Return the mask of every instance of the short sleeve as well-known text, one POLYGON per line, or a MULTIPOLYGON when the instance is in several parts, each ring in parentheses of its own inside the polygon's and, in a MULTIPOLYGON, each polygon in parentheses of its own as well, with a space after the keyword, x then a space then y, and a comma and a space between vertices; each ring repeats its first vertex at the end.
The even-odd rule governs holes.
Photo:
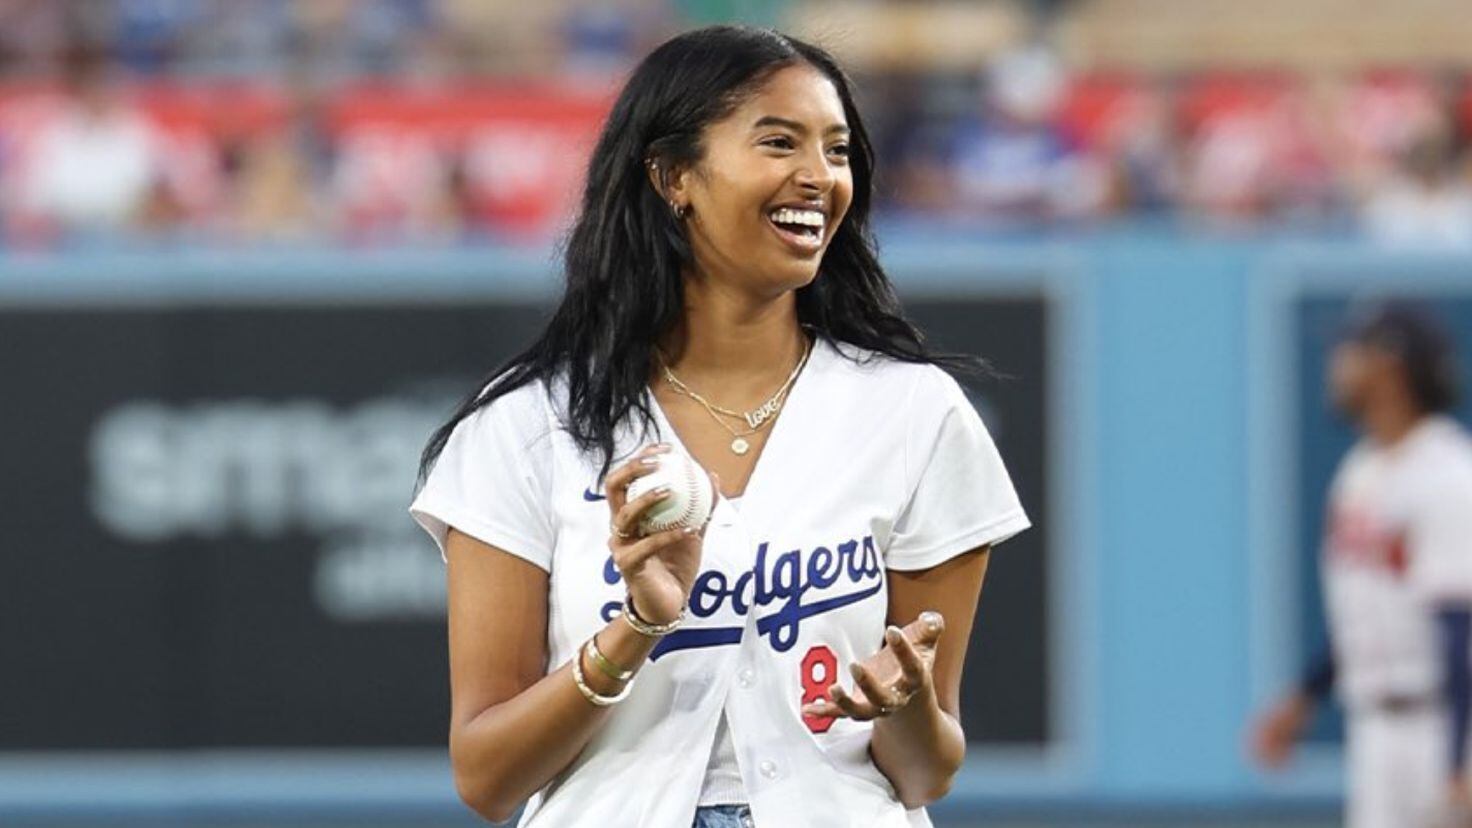
POLYGON ((887 568, 898 570, 926 569, 979 546, 997 544, 1031 526, 988 430, 956 381, 938 368, 926 366, 912 388, 909 403, 910 415, 905 444, 905 490, 909 494, 897 518, 885 556, 887 568))
POLYGON ((534 383, 506 394, 458 423, 408 511, 429 534, 445 557, 445 540, 449 527, 524 559, 550 573, 554 541, 550 514, 551 428, 540 383, 534 383))
POLYGON ((1472 475, 1445 475, 1433 484, 1421 488, 1421 496, 1413 508, 1407 538, 1412 562, 1412 575, 1419 590, 1429 599, 1438 603, 1472 603, 1472 475))

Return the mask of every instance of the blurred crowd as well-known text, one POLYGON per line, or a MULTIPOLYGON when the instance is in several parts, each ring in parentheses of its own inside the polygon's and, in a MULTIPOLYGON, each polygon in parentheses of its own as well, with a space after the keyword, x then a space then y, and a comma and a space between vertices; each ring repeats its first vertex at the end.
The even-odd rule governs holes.
POLYGON ((1203 225, 1338 229, 1363 233, 1385 244, 1472 248, 1472 156, 1467 149, 1472 117, 1472 85, 1465 75, 1379 69, 1351 73, 1205 72, 1181 76, 1071 72, 1044 46, 1031 46, 1002 54, 979 76, 939 83, 933 78, 894 79, 879 84, 888 101, 885 152, 891 177, 888 208, 897 212, 1014 227, 1045 221, 1075 223, 1127 216, 1160 216, 1203 225))
MULTIPOLYGON (((437 0, 0 0, 0 243, 11 248, 44 249, 122 235, 257 244, 284 242, 453 242, 483 238, 543 241, 564 229, 588 151, 622 75, 663 36, 692 23, 691 3, 543 4, 437 0)), ((878 208, 886 220, 1013 231, 1150 217, 1210 226, 1329 228, 1365 234, 1386 244, 1472 249, 1472 87, 1466 74, 1378 68, 1336 73, 1269 72, 1114 73, 1073 69, 1039 38, 1002 51, 977 70, 858 67, 856 80, 879 157, 878 208)))

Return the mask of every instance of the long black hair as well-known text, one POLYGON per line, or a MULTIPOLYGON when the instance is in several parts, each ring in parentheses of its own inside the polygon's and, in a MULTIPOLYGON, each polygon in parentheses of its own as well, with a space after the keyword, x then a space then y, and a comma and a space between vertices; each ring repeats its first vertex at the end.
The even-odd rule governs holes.
POLYGON ((418 481, 422 482, 459 422, 502 396, 530 383, 565 374, 567 397, 563 425, 580 449, 601 455, 601 479, 614 460, 616 430, 630 415, 637 415, 646 435, 655 421, 644 394, 657 342, 679 321, 683 307, 682 270, 691 263, 692 251, 680 224, 645 172, 651 160, 663 171, 699 163, 703 153, 701 138, 704 127, 727 116, 776 71, 795 64, 809 64, 831 80, 841 100, 850 132, 851 204, 823 257, 818 278, 795 292, 798 321, 819 337, 856 346, 903 361, 935 364, 959 372, 982 370, 985 363, 973 357, 934 353, 926 348, 918 331, 903 315, 891 285, 877 259, 870 224, 874 154, 843 71, 825 50, 773 30, 715 25, 678 36, 658 47, 637 66, 612 108, 590 159, 578 217, 565 246, 564 295, 543 332, 529 347, 492 371, 429 440, 421 457, 418 481))

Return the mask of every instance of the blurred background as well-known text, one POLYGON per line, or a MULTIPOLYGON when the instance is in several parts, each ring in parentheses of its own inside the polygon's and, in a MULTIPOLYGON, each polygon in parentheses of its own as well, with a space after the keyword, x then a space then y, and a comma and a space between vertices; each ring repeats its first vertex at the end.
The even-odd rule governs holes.
POLYGON ((966 668, 967 769, 932 814, 939 826, 1332 826, 1340 819, 1340 730, 1331 714, 1287 772, 1267 777, 1248 762, 1242 735, 1251 715, 1292 681, 1323 638, 1315 561, 1324 483, 1352 435, 1324 406, 1323 357, 1351 302, 1392 294, 1426 301, 1472 355, 1472 24, 1463 0, 998 0, 994 2, 845 2, 814 0, 0 0, 0 490, 8 504, 0 528, 0 825, 475 825, 454 794, 444 747, 448 711, 442 563, 406 515, 419 449, 459 396, 535 331, 558 289, 556 257, 595 134, 627 70, 667 36, 710 22, 769 24, 829 47, 851 71, 878 155, 877 227, 884 260, 911 312, 940 345, 987 355, 1008 378, 968 389, 1001 446, 1038 528, 999 549, 966 668))

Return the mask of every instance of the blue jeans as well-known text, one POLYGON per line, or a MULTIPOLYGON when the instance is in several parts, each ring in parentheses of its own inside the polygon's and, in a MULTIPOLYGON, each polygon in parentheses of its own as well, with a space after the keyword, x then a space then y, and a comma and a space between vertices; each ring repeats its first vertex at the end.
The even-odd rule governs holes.
POLYGON ((747 805, 715 805, 697 808, 692 828, 753 828, 750 809, 747 805))

